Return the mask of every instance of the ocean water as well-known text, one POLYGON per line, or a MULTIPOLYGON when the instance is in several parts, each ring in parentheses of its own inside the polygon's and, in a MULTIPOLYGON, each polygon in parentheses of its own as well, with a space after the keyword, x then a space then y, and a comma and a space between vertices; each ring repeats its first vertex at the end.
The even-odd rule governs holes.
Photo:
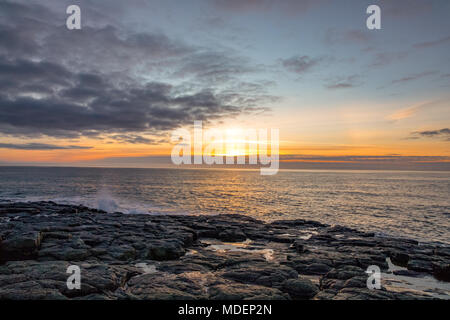
POLYGON ((111 212, 118 211, 131 214, 243 214, 267 221, 298 218, 309 219, 331 224, 338 224, 387 235, 410 238, 428 242, 438 242, 450 244, 450 172, 353 171, 281 171, 273 176, 260 176, 259 170, 149 169, 11 167, 0 167, 0 200, 26 201, 50 200, 61 203, 81 204, 111 212))

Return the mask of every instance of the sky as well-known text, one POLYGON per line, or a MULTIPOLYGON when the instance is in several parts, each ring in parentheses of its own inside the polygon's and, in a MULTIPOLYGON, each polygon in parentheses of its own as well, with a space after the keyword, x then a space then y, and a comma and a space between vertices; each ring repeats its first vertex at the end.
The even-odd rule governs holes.
POLYGON ((450 170, 450 2, 445 0, 204 0, 174 1, 114 0, 104 1, 26 0, 0 1, 0 165, 155 166, 165 164, 174 144, 170 140, 171 133, 178 128, 192 129, 194 120, 202 120, 206 128, 231 128, 280 129, 280 157, 288 168, 377 168, 450 170), (367 6, 375 4, 381 8, 381 31, 366 28, 367 6), (81 30, 68 30, 66 8, 75 3, 81 8, 81 30))

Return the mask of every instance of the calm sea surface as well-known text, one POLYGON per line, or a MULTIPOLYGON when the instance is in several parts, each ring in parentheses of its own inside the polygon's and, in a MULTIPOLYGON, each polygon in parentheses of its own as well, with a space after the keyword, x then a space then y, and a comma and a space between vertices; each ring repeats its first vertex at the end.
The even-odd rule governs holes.
POLYGON ((275 176, 260 176, 259 171, 225 170, 136 169, 7 167, 0 167, 0 200, 28 201, 49 200, 62 203, 81 204, 113 212, 160 214, 242 214, 265 220, 305 218, 331 224, 339 224, 363 230, 427 241, 450 243, 450 172, 324 171, 281 171, 275 176))

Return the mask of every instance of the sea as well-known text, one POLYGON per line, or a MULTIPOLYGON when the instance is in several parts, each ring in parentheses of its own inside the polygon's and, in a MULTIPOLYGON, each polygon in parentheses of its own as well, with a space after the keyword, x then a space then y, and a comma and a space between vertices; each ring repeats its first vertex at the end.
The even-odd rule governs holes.
POLYGON ((261 176, 259 170, 229 169, 168 169, 40 167, 0 167, 0 202, 15 201, 52 201, 65 204, 79 204, 112 212, 122 212, 126 214, 155 214, 194 215, 237 214, 246 215, 265 221, 288 219, 309 219, 332 225, 342 225, 363 231, 374 232, 381 236, 403 237, 426 242, 450 244, 450 172, 386 171, 373 171, 281 170, 274 176, 261 176))

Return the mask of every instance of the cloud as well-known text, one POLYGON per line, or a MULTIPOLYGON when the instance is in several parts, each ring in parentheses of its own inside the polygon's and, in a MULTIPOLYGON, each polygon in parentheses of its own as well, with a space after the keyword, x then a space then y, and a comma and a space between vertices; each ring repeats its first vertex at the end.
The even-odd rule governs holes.
POLYGON ((28 150, 79 150, 90 149, 93 147, 85 146, 81 146, 73 145, 63 146, 50 144, 36 143, 18 144, 0 143, 0 149, 7 149, 28 150))
POLYGON ((357 87, 361 85, 362 85, 362 83, 359 76, 357 75, 350 75, 352 76, 343 77, 339 77, 327 80, 328 83, 325 86, 326 88, 331 89, 345 89, 357 87))
MULTIPOLYGON (((254 106, 250 103, 238 105, 233 105, 228 102, 236 101, 236 94, 217 94, 211 90, 206 90, 190 94, 174 94, 174 87, 165 83, 149 83, 142 85, 135 83, 130 87, 126 86, 122 87, 109 83, 104 79, 95 86, 90 86, 86 78, 94 79, 96 75, 72 74, 67 79, 69 84, 60 86, 58 90, 54 89, 46 95, 39 97, 17 95, 16 87, 8 91, 8 84, 0 88, 4 92, 0 96, 0 132, 11 134, 21 133, 26 134, 43 134, 53 136, 95 135, 100 133, 121 132, 143 132, 151 130, 170 130, 182 125, 189 124, 196 120, 202 120, 206 121, 229 116, 235 116, 254 106)), ((40 83, 44 86, 52 87, 54 81, 41 74, 40 83)), ((32 78, 31 83, 26 80, 20 81, 19 86, 23 88, 28 88, 34 83, 32 78)), ((0 79, 3 79, 1 68, 0 79)))
POLYGON ((282 59, 281 62, 283 66, 284 67, 289 71, 299 74, 303 74, 309 71, 314 67, 318 65, 322 60, 323 62, 323 58, 313 58, 303 55, 305 56, 294 56, 287 59, 282 59))
POLYGON ((380 67, 388 65, 392 63, 403 59, 407 57, 408 53, 406 52, 380 52, 375 54, 371 64, 368 66, 373 67, 380 67))
POLYGON ((433 8, 439 8, 446 5, 446 0, 397 0, 393 1, 389 0, 379 0, 379 5, 382 9, 382 14, 387 16, 402 17, 420 16, 429 13, 433 8))
MULTIPOLYGON (((61 12, 65 13, 65 5, 60 6, 56 3, 46 2, 46 7, 29 1, 22 3, 13 3, 5 1, 0 4, 0 54, 7 55, 12 55, 16 58, 29 59, 44 59, 59 64, 63 64, 71 70, 88 71, 92 69, 103 69, 112 72, 125 72, 129 73, 149 71, 156 65, 173 58, 186 56, 196 49, 179 39, 175 40, 160 32, 138 32, 127 29, 117 22, 113 26, 114 20, 103 18, 104 22, 99 25, 95 19, 83 19, 83 28, 74 32, 64 27, 61 12)), ((89 16, 94 10, 95 4, 91 2, 82 2, 83 17, 89 16)))
POLYGON ((373 33, 367 30, 362 31, 358 29, 345 30, 341 30, 333 28, 330 28, 326 30, 324 39, 325 43, 330 45, 341 44, 365 44, 365 45, 373 43, 373 33))
POLYGON ((155 139, 151 139, 147 138, 137 135, 132 135, 122 134, 120 135, 114 135, 110 137, 108 137, 112 139, 119 142, 123 142, 133 144, 153 144, 157 142, 155 139))
POLYGON ((400 120, 412 117, 420 111, 427 108, 431 108, 437 106, 438 106, 443 102, 447 102, 444 100, 435 100, 433 101, 422 102, 410 107, 405 108, 398 110, 391 114, 386 117, 387 120, 396 121, 396 120, 400 120))
POLYGON ((106 76, 100 73, 74 73, 62 66, 46 62, 34 62, 19 60, 5 60, 0 58, 0 132, 13 135, 22 134, 42 134, 52 136, 64 136, 68 137, 116 132, 144 132, 154 130, 170 130, 197 120, 205 121, 238 115, 242 113, 261 110, 257 105, 269 98, 263 95, 254 95, 246 96, 245 92, 216 92, 212 88, 190 93, 179 93, 176 87, 167 83, 151 82, 144 84, 128 79, 126 84, 115 84, 106 76))
POLYGON ((266 10, 270 4, 270 1, 264 0, 214 0, 213 2, 220 8, 238 12, 254 10, 266 10))
POLYGON ((212 0, 218 9, 231 11, 237 13, 246 13, 250 12, 254 13, 271 11, 280 12, 288 16, 294 16, 305 13, 310 10, 315 6, 319 6, 323 3, 333 3, 329 0, 285 0, 281 1, 273 0, 212 0))
POLYGON ((408 76, 393 80, 392 83, 392 84, 409 82, 415 80, 420 79, 426 77, 430 75, 433 75, 437 73, 437 71, 425 71, 427 72, 423 72, 414 74, 408 76))
POLYGON ((424 42, 414 44, 413 47, 418 48, 423 48, 432 47, 446 43, 450 42, 450 36, 446 36, 448 37, 441 38, 436 40, 424 42))
POLYGON ((442 138, 448 141, 450 141, 450 128, 442 128, 444 129, 437 130, 417 131, 412 133, 413 136, 417 136, 429 138, 437 138, 442 139, 442 138))
POLYGON ((240 76, 260 71, 259 67, 251 64, 248 59, 233 54, 233 52, 227 51, 222 52, 216 51, 200 51, 187 56, 183 60, 173 73, 176 78, 194 77, 196 81, 200 81, 204 83, 213 84, 221 84, 234 81, 240 76))
MULTIPOLYGON (((69 31, 61 23, 61 15, 56 15, 51 6, 56 4, 44 3, 50 7, 29 3, 11 3, 5 0, 1 4, 0 19, 0 133, 11 136, 50 136, 63 138, 116 136, 117 141, 132 143, 151 143, 156 142, 145 136, 174 129, 197 120, 210 121, 268 110, 267 104, 277 100, 264 89, 258 90, 233 87, 251 73, 256 85, 263 79, 257 79, 258 67, 251 64, 249 60, 226 48, 219 50, 186 44, 183 40, 173 39, 160 32, 134 32, 120 24, 97 23, 87 19, 81 30, 69 31)), ((91 8, 88 1, 83 8, 91 8)))
POLYGON ((347 82, 337 82, 339 83, 329 84, 326 87, 329 89, 340 89, 351 88, 355 86, 351 83, 347 82))
MULTIPOLYGON (((60 25, 61 16, 46 8, 36 11, 36 17, 29 8, 33 4, 23 4, 17 5, 6 3, 0 16, 4 13, 5 19, 0 19, 0 54, 7 56, 13 56, 17 59, 40 59, 63 65, 69 70, 89 73, 93 70, 102 70, 104 74, 122 79, 128 76, 132 78, 153 76, 178 79, 182 77, 187 80, 217 85, 243 75, 257 71, 257 66, 253 66, 249 60, 226 48, 221 49, 200 47, 196 45, 186 43, 183 39, 169 37, 160 31, 135 31, 110 18, 100 17, 104 22, 100 24, 92 19, 83 19, 83 29, 74 32, 60 25), (45 9, 47 21, 41 21, 38 15, 45 9), (24 22, 22 17, 29 12, 29 17, 24 22)), ((109 10, 105 7, 98 8, 96 3, 87 2, 82 5, 84 14, 88 15, 97 10, 109 10)), ((112 6, 121 6, 117 2, 112 2, 112 6)))
POLYGON ((406 108, 395 112, 387 117, 388 120, 394 120, 392 121, 400 120, 411 117, 417 113, 420 108, 420 106, 415 106, 407 108, 406 108))

